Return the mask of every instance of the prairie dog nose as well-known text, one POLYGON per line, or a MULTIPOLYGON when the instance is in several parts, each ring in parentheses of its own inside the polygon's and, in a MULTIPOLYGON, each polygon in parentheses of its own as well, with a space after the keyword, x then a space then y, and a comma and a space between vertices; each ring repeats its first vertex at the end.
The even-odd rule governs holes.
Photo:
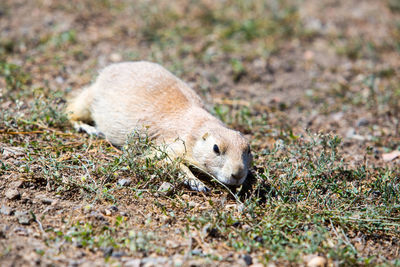
POLYGON ((235 172, 232 172, 231 177, 234 179, 238 180, 242 179, 245 174, 245 171, 243 167, 239 167, 235 172))

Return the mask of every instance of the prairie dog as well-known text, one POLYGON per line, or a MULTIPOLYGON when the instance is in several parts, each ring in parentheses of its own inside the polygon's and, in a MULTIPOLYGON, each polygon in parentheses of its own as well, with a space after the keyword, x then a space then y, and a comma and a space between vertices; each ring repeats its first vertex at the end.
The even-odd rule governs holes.
POLYGON ((113 64, 102 70, 94 83, 84 89, 67 104, 67 111, 71 122, 89 133, 101 132, 112 144, 120 146, 125 144, 128 135, 134 131, 145 131, 156 144, 167 144, 167 154, 172 158, 182 157, 185 163, 181 165, 189 185, 194 189, 201 191, 207 191, 206 186, 194 176, 186 165, 192 165, 214 177, 224 184, 231 185, 239 185, 243 183, 247 175, 252 158, 249 143, 240 132, 228 128, 220 121, 205 110, 202 100, 188 85, 161 66, 155 63, 140 61, 113 64), (84 123, 90 121, 95 122, 95 129, 84 123))

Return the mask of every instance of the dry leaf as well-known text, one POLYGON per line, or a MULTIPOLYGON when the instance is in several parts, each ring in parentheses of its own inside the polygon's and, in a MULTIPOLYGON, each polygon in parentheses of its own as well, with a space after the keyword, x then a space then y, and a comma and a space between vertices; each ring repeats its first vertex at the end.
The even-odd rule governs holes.
POLYGON ((398 157, 400 157, 400 151, 396 150, 393 151, 389 153, 386 153, 382 154, 382 159, 385 161, 391 161, 397 158, 398 157))

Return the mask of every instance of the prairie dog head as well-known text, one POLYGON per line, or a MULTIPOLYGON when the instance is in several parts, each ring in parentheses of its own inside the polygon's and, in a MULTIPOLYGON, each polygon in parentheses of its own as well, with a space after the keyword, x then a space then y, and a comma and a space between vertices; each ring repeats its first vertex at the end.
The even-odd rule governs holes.
POLYGON ((252 159, 249 142, 238 132, 233 130, 228 129, 220 125, 219 127, 201 131, 201 135, 195 142, 192 152, 192 156, 196 166, 211 174, 221 182, 228 185, 240 185, 245 181, 252 159))

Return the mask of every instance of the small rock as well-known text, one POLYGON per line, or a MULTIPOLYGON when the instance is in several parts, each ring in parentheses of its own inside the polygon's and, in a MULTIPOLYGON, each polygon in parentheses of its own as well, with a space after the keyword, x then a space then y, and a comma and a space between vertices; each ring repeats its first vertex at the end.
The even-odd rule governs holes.
POLYGON ((106 216, 111 216, 111 214, 112 214, 110 210, 106 209, 105 208, 104 213, 106 216))
POLYGON ((24 150, 23 148, 15 147, 3 147, 3 151, 2 156, 3 154, 3 159, 7 159, 14 156, 22 156, 24 154, 24 150))
POLYGON ((400 152, 399 150, 395 150, 389 153, 383 153, 382 155, 382 159, 387 162, 394 160, 399 157, 400 157, 400 152))
POLYGON ((31 222, 33 218, 32 217, 28 212, 24 211, 16 211, 15 214, 15 216, 20 224, 25 225, 29 225, 31 222))
POLYGON ((20 192, 19 194, 18 190, 14 189, 8 189, 5 194, 6 197, 10 200, 14 200, 20 198, 20 192))
POLYGON ((0 213, 4 215, 12 215, 13 211, 14 213, 13 209, 10 208, 10 207, 3 205, 2 206, 0 210, 0 213))
POLYGON ((126 255, 123 251, 113 251, 111 255, 111 256, 116 258, 120 258, 126 255))
POLYGON ((122 56, 118 53, 112 53, 110 56, 110 60, 114 62, 118 62, 122 60, 122 56))
POLYGON ((125 262, 124 266, 129 267, 140 267, 141 265, 141 260, 139 259, 132 259, 134 260, 130 260, 126 262, 125 262))
POLYGON ((26 228, 20 227, 18 227, 14 229, 14 231, 17 235, 22 236, 28 236, 28 230, 27 232, 26 228))
POLYGON ((130 179, 122 178, 124 179, 121 179, 116 183, 120 186, 129 186, 132 182, 132 180, 130 179))
POLYGON ((113 252, 113 247, 109 246, 110 247, 107 247, 101 250, 103 250, 103 256, 106 257, 106 258, 111 256, 113 252))
POLYGON ((146 257, 148 258, 143 258, 141 262, 142 264, 141 266, 149 267, 152 266, 164 266, 169 265, 168 262, 169 261, 167 257, 146 257))
POLYGON ((21 180, 16 180, 18 181, 13 181, 15 182, 10 183, 9 187, 12 188, 16 189, 17 188, 21 188, 23 184, 23 181, 21 180))
POLYGON ((127 217, 130 215, 126 212, 122 211, 119 213, 121 216, 127 217))
POLYGON ((51 205, 54 201, 53 199, 49 198, 44 195, 37 195, 36 198, 38 200, 42 203, 47 205, 51 205))
POLYGON ((305 60, 310 61, 314 58, 314 52, 313 52, 309 50, 308 50, 304 53, 303 57, 305 60))
POLYGON ((326 259, 324 257, 318 256, 312 256, 308 258, 306 267, 322 267, 326 265, 326 259))
POLYGON ((365 118, 361 118, 357 120, 356 125, 357 127, 366 126, 369 124, 369 120, 365 118))
POLYGON ((237 221, 233 223, 232 222, 231 226, 237 228, 235 227, 239 227, 241 224, 241 222, 237 221))
POLYGON ((199 256, 203 255, 203 253, 201 249, 193 249, 191 252, 192 255, 199 256))
MULTIPOLYGON (((210 266, 210 261, 211 260, 207 259, 202 258, 204 259, 199 258, 201 259, 193 259, 186 262, 187 266, 210 266)), ((240 266, 239 263, 238 266, 240 266)))
POLYGON ((118 208, 114 205, 113 205, 109 207, 109 210, 113 212, 118 212, 118 208))
POLYGON ((244 256, 243 254, 243 259, 247 265, 251 265, 253 262, 252 258, 249 254, 245 254, 244 256))
POLYGON ((63 84, 65 80, 64 79, 63 77, 59 76, 57 76, 55 80, 58 84, 63 84))
POLYGON ((264 242, 264 241, 263 237, 258 235, 258 236, 255 237, 254 240, 259 243, 263 244, 264 242))
POLYGON ((334 121, 338 121, 342 120, 342 119, 344 115, 344 113, 342 112, 338 112, 331 115, 331 116, 334 121))
POLYGON ((364 141, 366 139, 365 137, 358 134, 356 134, 355 129, 351 128, 346 132, 346 137, 350 139, 352 139, 360 141, 364 141))
POLYGON ((161 186, 158 188, 158 192, 163 193, 161 194, 167 195, 171 194, 174 188, 174 187, 171 183, 167 182, 163 182, 161 186))

